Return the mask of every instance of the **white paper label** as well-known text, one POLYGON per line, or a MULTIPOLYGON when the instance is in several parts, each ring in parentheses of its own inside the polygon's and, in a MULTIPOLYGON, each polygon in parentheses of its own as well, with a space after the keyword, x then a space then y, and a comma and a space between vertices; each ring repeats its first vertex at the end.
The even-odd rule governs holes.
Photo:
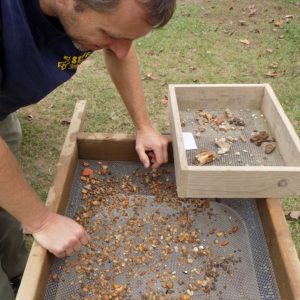
POLYGON ((192 133, 190 132, 183 132, 183 139, 185 150, 191 150, 198 149, 197 145, 196 144, 195 140, 192 133))

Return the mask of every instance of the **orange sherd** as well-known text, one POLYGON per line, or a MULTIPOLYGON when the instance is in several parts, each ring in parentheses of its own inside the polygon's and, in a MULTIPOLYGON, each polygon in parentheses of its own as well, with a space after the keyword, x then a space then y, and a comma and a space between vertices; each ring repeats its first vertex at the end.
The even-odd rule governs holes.
POLYGON ((94 173, 93 169, 89 168, 84 168, 82 172, 82 176, 89 176, 93 174, 94 173))

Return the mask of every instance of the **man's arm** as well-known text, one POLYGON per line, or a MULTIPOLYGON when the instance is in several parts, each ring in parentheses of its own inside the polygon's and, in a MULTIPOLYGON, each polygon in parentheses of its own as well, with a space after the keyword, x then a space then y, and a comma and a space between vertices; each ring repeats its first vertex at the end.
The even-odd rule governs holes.
POLYGON ((167 148, 168 141, 153 127, 148 115, 142 85, 140 78, 137 56, 133 45, 132 45, 126 57, 122 59, 117 58, 111 50, 104 50, 106 64, 111 77, 122 98, 133 121, 136 128, 136 150, 142 163, 146 167, 150 167, 150 162, 146 151, 152 151, 151 159, 153 169, 159 167, 162 163, 166 163, 168 159, 167 148))
POLYGON ((77 252, 83 245, 88 243, 89 238, 83 227, 72 220, 68 218, 51 212, 43 205, 38 196, 28 184, 25 179, 13 155, 6 144, 0 136, 0 206, 8 212, 24 225, 27 230, 32 233, 37 242, 42 246, 58 257, 62 257, 66 255, 71 255, 75 249, 77 252))

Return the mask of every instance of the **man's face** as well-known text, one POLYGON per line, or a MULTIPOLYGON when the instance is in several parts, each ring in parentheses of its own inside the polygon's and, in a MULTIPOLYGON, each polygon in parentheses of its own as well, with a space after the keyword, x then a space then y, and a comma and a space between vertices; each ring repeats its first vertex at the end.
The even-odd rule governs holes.
POLYGON ((136 2, 136 0, 123 0, 117 8, 112 13, 101 13, 87 8, 84 11, 78 12, 74 10, 75 0, 58 0, 57 13, 60 20, 67 34, 80 49, 85 50, 90 50, 107 49, 112 51, 119 58, 124 58, 127 54, 133 41, 138 38, 147 34, 152 28, 145 20, 145 16, 142 8, 136 2))

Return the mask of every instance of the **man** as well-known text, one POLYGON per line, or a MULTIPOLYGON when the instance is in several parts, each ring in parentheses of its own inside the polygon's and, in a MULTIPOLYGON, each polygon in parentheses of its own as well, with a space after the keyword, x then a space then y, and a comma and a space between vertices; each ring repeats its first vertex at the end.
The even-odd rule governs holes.
POLYGON ((0 255, 1 262, 0 271, 0 299, 13 299, 14 295, 9 286, 9 281, 23 272, 26 259, 22 236, 16 218, 32 234, 37 242, 58 257, 70 256, 90 241, 86 231, 74 221, 66 217, 48 211, 24 178, 11 151, 17 152, 21 134, 18 121, 13 113, 19 108, 39 101, 46 95, 74 74, 77 66, 93 51, 103 49, 108 70, 132 118, 136 128, 136 150, 144 166, 149 167, 151 162, 154 168, 167 161, 167 141, 153 127, 147 113, 142 87, 139 77, 137 58, 132 41, 147 34, 154 28, 163 26, 170 20, 175 8, 175 0, 1 0, 1 72, 0 117, 0 205, 0 255), (147 151, 152 153, 150 162, 147 151))

